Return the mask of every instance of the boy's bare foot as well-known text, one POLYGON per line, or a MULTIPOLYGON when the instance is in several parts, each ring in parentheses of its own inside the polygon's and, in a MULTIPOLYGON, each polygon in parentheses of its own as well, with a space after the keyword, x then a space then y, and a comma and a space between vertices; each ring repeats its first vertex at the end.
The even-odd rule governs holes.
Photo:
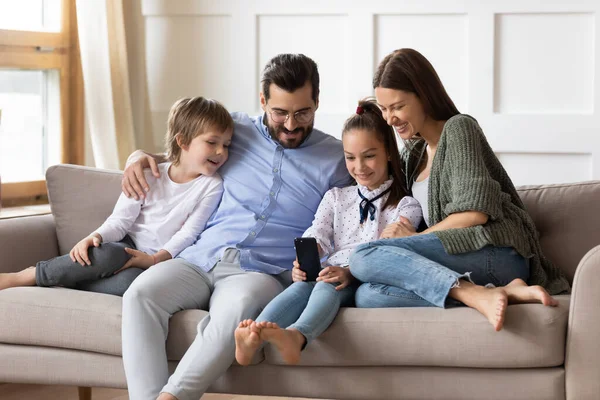
POLYGON ((542 287, 538 285, 534 286, 529 286, 522 279, 516 278, 504 287, 507 294, 509 304, 530 303, 540 303, 546 306, 558 306, 558 301, 548 294, 548 292, 542 287))
POLYGON ((235 338, 236 348, 235 356, 236 360, 240 365, 245 366, 250 364, 255 353, 263 341, 260 336, 260 329, 256 323, 252 319, 248 319, 241 322, 236 329, 234 334, 235 338))
POLYGON ((301 351, 305 341, 304 336, 298 331, 294 329, 281 329, 277 324, 267 322, 261 330, 261 337, 275 346, 281 355, 285 363, 291 365, 295 365, 300 361, 301 351))
POLYGON ((29 267, 21 271, 14 273, 0 273, 0 290, 14 287, 27 286, 36 286, 35 271, 35 267, 29 267))
POLYGON ((492 325, 496 331, 500 331, 503 326, 506 310, 508 303, 508 297, 506 291, 502 288, 487 288, 473 284, 469 282, 460 280, 460 287, 451 289, 450 296, 475 309, 485 316, 492 325))

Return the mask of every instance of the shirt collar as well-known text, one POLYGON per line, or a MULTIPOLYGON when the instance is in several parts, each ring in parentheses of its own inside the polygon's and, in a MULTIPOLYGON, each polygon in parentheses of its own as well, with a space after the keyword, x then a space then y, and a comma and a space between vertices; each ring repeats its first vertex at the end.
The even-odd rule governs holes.
POLYGON ((266 125, 265 120, 267 117, 266 113, 262 113, 264 115, 255 117, 254 122, 255 125, 260 132, 263 136, 276 144, 279 144, 272 140, 272 139, 267 126, 266 125))
POLYGON ((387 180, 377 188, 375 190, 371 191, 365 186, 358 184, 357 185, 359 189, 363 195, 364 196, 368 198, 372 198, 377 196, 384 191, 388 189, 391 185, 393 181, 392 175, 391 177, 390 175, 388 180, 387 180))

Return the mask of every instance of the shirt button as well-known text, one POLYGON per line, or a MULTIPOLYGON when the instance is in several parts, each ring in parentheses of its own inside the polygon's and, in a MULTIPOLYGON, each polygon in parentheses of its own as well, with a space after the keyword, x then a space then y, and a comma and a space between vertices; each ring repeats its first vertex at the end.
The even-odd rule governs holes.
POLYGON ((253 231, 251 232, 250 233, 251 236, 255 236, 256 234, 257 233, 253 231))
POLYGON ((270 193, 271 196, 274 196, 275 193, 272 191, 270 193))
POLYGON ((274 167, 273 172, 277 173, 279 171, 277 170, 279 169, 275 168, 274 167))
POLYGON ((261 219, 265 219, 265 215, 261 215, 260 219, 261 217, 261 219))

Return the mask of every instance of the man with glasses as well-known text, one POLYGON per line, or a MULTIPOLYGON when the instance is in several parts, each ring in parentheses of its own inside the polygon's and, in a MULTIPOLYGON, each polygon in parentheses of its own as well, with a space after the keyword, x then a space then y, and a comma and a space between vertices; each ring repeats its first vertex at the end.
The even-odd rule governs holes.
MULTIPOLYGON (((240 321, 256 317, 268 302, 292 282, 290 271, 294 259, 293 238, 301 236, 310 225, 320 202, 327 189, 349 185, 350 179, 344 163, 341 141, 313 128, 315 111, 318 107, 319 75, 315 62, 302 54, 281 54, 270 60, 263 72, 260 100, 264 115, 252 118, 242 113, 232 113, 235 124, 229 159, 219 170, 224 182, 224 193, 220 205, 196 243, 182 252, 178 258, 157 264, 139 276, 126 293, 123 302, 123 357, 130 400, 198 399, 208 388, 233 362, 235 350, 234 331, 240 321), (196 338, 183 357, 173 375, 169 377, 165 345, 170 315, 185 309, 210 309, 210 315, 200 322, 196 338)), ((123 190, 126 195, 137 197, 151 189, 143 179, 142 167, 150 167, 156 172, 156 162, 162 162, 163 157, 136 151, 131 157, 123 178, 123 190)))

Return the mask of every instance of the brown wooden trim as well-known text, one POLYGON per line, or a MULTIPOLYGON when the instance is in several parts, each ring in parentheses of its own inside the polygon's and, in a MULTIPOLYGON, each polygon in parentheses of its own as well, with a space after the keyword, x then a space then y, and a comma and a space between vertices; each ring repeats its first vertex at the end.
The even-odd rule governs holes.
POLYGON ((3 201, 8 200, 24 198, 32 198, 38 196, 46 196, 46 183, 43 179, 39 181, 20 182, 2 183, 1 186, 1 197, 3 201))
POLYGON ((78 394, 79 400, 92 400, 92 388, 90 387, 78 387, 78 394))
POLYGON ((6 68, 33 69, 59 69, 67 66, 68 60, 68 55, 55 52, 44 53, 23 51, 23 49, 13 51, 8 49, 6 49, 0 53, 0 66, 6 68))
POLYGON ((69 37, 61 32, 40 32, 24 31, 6 30, 0 29, 0 45, 17 46, 24 46, 35 47, 37 46, 53 48, 69 48, 69 37))
MULTIPOLYGON (((41 205, 30 205, 9 207, 3 206, 0 210, 0 220, 6 219, 17 218, 39 215, 46 215, 51 213, 51 208, 49 204, 43 204, 41 205)), ((0 383, 0 386, 4 384, 0 383)))
POLYGON ((70 14, 68 19, 70 30, 70 44, 71 42, 69 65, 69 79, 70 83, 69 90, 69 127, 67 135, 67 143, 63 143, 63 162, 68 163, 81 165, 85 165, 85 143, 84 88, 82 67, 78 35, 78 29, 76 9, 76 4, 75 0, 63 0, 63 2, 67 1, 70 14))

